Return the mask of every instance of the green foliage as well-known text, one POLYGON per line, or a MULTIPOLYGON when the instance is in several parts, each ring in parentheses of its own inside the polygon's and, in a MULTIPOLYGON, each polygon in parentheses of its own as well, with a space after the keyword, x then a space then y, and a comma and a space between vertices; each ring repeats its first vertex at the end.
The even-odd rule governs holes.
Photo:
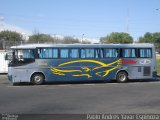
MULTIPOLYGON (((53 37, 49 35, 45 34, 40 34, 36 33, 38 34, 33 34, 33 35, 29 37, 28 43, 55 43, 55 44, 59 43, 66 44, 81 43, 81 41, 79 39, 71 37, 72 36, 66 36, 62 39, 56 38, 58 37, 53 37)), ((90 44, 90 42, 86 40, 85 41, 84 39, 83 44, 90 44)))
POLYGON ((155 44, 156 48, 160 48, 160 32, 150 33, 148 32, 143 35, 145 36, 140 37, 138 41, 140 43, 151 43, 155 44))
POLYGON ((87 40, 83 40, 82 43, 83 44, 91 44, 91 42, 87 40))
POLYGON ((20 44, 20 41, 23 41, 23 36, 19 33, 11 31, 1 31, 0 34, 0 49, 7 49, 11 46, 15 45, 20 44))
POLYGON ((139 38, 139 43, 154 43, 153 36, 153 34, 148 32, 144 34, 144 36, 139 38))
POLYGON ((45 34, 36 34, 29 36, 28 44, 29 43, 54 43, 55 42, 53 38, 54 37, 49 36, 51 35, 45 34))
POLYGON ((157 74, 160 75, 160 66, 159 68, 160 64, 160 59, 158 59, 156 60, 157 68, 157 74))
POLYGON ((62 43, 67 44, 81 43, 84 44, 90 44, 91 42, 87 40, 80 41, 78 38, 74 38, 70 36, 66 36, 62 39, 62 43))
POLYGON ((104 43, 102 44, 109 43, 121 43, 125 44, 129 43, 133 43, 133 39, 128 33, 120 32, 121 33, 117 32, 112 32, 111 34, 106 36, 107 37, 101 37, 100 39, 100 43, 104 43))
POLYGON ((160 43, 160 32, 150 33, 148 32, 144 34, 145 35, 139 38, 139 43, 160 43))
POLYGON ((160 32, 155 32, 157 33, 153 33, 153 39, 155 43, 159 44, 160 47, 160 32))
POLYGON ((22 35, 19 33, 11 31, 1 31, 0 34, 0 40, 2 40, 2 39, 6 41, 22 41, 23 39, 22 35))
POLYGON ((80 43, 79 39, 76 38, 76 39, 70 36, 65 36, 62 41, 62 43, 67 44, 80 43))

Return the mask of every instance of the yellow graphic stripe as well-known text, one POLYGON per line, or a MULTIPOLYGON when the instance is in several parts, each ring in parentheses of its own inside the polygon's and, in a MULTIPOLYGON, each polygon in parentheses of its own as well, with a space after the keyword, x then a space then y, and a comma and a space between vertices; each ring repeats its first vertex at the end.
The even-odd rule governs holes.
POLYGON ((80 70, 62 70, 55 68, 51 68, 52 72, 62 72, 66 73, 71 72, 83 72, 80 70))
POLYGON ((87 67, 81 67, 81 69, 85 71, 86 72, 92 71, 91 70, 91 69, 87 67))
POLYGON ((111 69, 100 72, 98 72, 95 74, 101 77, 104 77, 108 75, 109 73, 117 68, 119 68, 119 66, 118 66, 111 68, 111 69))
POLYGON ((121 59, 119 59, 119 60, 112 62, 108 64, 103 65, 105 66, 96 67, 92 70, 95 70, 101 68, 110 66, 116 63, 121 64, 121 59))
POLYGON ((65 76, 65 73, 80 72, 83 72, 80 70, 62 70, 55 68, 51 68, 51 71, 55 74, 57 74, 61 76, 65 76))
POLYGON ((81 74, 77 75, 71 75, 74 76, 78 77, 85 76, 89 78, 93 77, 92 76, 88 74, 81 74))
MULTIPOLYGON (((64 73, 72 73, 77 72, 81 73, 84 72, 88 73, 89 71, 93 71, 97 69, 105 67, 109 67, 109 65, 111 69, 106 70, 94 73, 98 76, 103 77, 104 77, 108 75, 111 71, 115 70, 115 69, 120 67, 122 63, 122 60, 120 59, 118 60, 117 60, 108 64, 106 64, 102 62, 94 60, 77 60, 64 63, 57 65, 59 66, 63 66, 69 64, 76 63, 81 62, 79 63, 83 62, 87 62, 99 64, 101 66, 96 67, 92 69, 91 69, 87 67, 81 67, 81 70, 59 70, 61 69, 51 67, 51 72, 52 70, 53 74, 57 74, 58 75, 63 76, 67 75, 64 73), (110 65, 116 64, 116 63, 118 64, 114 67, 113 67, 110 65)), ((89 78, 93 77, 89 74, 75 74, 71 76, 81 77, 79 76, 84 76, 89 78)))
POLYGON ((81 62, 79 63, 86 62, 95 63, 100 65, 103 66, 108 65, 104 63, 99 61, 93 60, 76 60, 74 61, 66 62, 59 65, 59 66, 63 66, 69 64, 76 63, 81 62))

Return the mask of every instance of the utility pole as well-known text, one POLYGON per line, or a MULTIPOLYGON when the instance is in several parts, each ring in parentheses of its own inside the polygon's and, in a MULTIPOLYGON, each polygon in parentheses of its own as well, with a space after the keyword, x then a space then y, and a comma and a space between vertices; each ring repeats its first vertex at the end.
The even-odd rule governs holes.
POLYGON ((82 38, 81 43, 83 43, 84 34, 82 34, 82 38))

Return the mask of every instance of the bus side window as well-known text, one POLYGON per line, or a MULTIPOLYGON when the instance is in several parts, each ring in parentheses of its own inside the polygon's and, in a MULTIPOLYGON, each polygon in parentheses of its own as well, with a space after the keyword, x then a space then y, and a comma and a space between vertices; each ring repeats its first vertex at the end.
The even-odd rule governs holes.
POLYGON ((127 58, 136 58, 137 57, 136 54, 136 49, 132 48, 125 48, 127 49, 122 49, 122 57, 127 58))
POLYGON ((69 50, 64 48, 62 49, 60 49, 60 58, 68 58, 69 56, 69 50))
POLYGON ((81 49, 81 58, 86 58, 86 56, 85 49, 81 49))
POLYGON ((38 58, 43 58, 42 55, 42 49, 38 49, 38 58))
POLYGON ((53 49, 55 48, 51 49, 53 48, 44 48, 42 49, 38 49, 38 58, 58 58, 58 49, 53 49))
POLYGON ((94 58, 95 57, 94 50, 93 48, 89 48, 87 49, 81 49, 81 58, 94 58))
POLYGON ((95 58, 99 58, 100 54, 100 50, 99 49, 95 49, 95 58))
POLYGON ((86 51, 86 58, 94 58, 95 54, 94 56, 94 49, 85 49, 86 51))
POLYGON ((100 49, 100 54, 101 58, 104 58, 104 49, 100 49))
POLYGON ((54 48, 52 50, 52 58, 58 58, 58 49, 54 48))
POLYGON ((41 48, 43 49, 38 49, 38 57, 41 58, 48 58, 48 56, 47 49, 45 48, 41 48))
POLYGON ((139 57, 142 58, 151 58, 152 57, 152 53, 150 48, 140 48, 139 51, 139 57))
POLYGON ((95 58, 103 58, 104 54, 103 56, 103 51, 105 50, 97 48, 96 50, 95 48, 95 58))
POLYGON ((70 49, 70 57, 73 58, 79 58, 79 49, 72 48, 74 49, 70 49))
POLYGON ((135 57, 133 58, 137 57, 136 54, 136 49, 132 49, 131 57, 135 57))
POLYGON ((23 56, 21 57, 26 58, 34 58, 34 50, 29 49, 27 50, 23 50, 23 56))
POLYGON ((106 49, 105 50, 105 57, 108 58, 117 58, 119 53, 118 54, 118 49, 112 48, 108 48, 106 49))

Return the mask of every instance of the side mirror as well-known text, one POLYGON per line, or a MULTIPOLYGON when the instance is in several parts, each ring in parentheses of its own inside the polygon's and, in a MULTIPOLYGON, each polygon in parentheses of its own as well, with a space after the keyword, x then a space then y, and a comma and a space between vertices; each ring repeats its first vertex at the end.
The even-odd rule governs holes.
POLYGON ((12 60, 13 56, 12 57, 12 53, 7 53, 5 56, 5 60, 12 60))
POLYGON ((5 55, 5 60, 10 60, 8 58, 8 54, 5 55))
POLYGON ((19 55, 19 59, 23 59, 23 56, 21 55, 19 55))

